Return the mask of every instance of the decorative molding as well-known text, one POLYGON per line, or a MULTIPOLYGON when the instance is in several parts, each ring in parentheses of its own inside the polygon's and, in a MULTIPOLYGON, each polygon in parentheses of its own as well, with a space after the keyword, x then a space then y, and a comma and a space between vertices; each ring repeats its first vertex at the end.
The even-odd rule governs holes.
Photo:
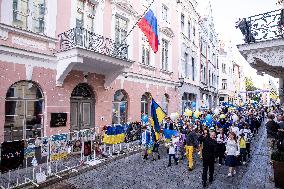
POLYGON ((33 40, 29 40, 29 39, 16 36, 13 36, 12 38, 12 42, 13 44, 27 47, 32 47, 32 48, 41 50, 45 51, 47 48, 46 49, 46 44, 44 43, 38 42, 33 40))
POLYGON ((0 39, 3 40, 7 40, 8 38, 8 31, 1 29, 0 30, 0 39))
POLYGON ((138 14, 134 9, 131 4, 129 0, 110 0, 111 4, 114 4, 121 9, 126 12, 132 15, 133 16, 137 17, 138 15, 138 14))
POLYGON ((171 38, 175 38, 173 37, 175 36, 173 30, 171 28, 167 27, 163 27, 158 30, 163 33, 168 37, 171 38))

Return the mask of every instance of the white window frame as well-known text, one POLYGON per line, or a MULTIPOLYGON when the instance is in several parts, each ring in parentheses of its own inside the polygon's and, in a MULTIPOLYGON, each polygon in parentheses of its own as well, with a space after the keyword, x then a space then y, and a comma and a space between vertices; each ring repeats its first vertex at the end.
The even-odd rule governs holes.
POLYGON ((161 59, 162 64, 161 66, 162 70, 166 71, 170 71, 169 64, 170 59, 169 54, 170 45, 169 41, 163 38, 162 41, 162 48, 161 46, 162 50, 161 59), (166 47, 168 48, 165 48, 166 47))
POLYGON ((169 9, 166 5, 162 4, 162 20, 166 22, 168 22, 168 18, 169 14, 167 13, 169 13, 169 9))
POLYGON ((181 31, 184 32, 185 24, 185 16, 182 12, 181 14, 181 31))

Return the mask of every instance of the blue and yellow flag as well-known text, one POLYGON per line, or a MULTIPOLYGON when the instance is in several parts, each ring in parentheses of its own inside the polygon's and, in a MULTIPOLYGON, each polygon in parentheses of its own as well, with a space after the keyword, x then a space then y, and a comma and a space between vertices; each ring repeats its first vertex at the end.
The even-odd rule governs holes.
POLYGON ((154 129, 155 135, 157 140, 158 140, 160 136, 159 135, 161 128, 160 129, 160 124, 166 116, 166 114, 162 109, 155 101, 152 97, 151 110, 151 122, 152 122, 151 124, 154 129))
POLYGON ((106 144, 118 144, 124 142, 125 138, 124 127, 121 125, 115 125, 111 126, 108 126, 104 136, 103 141, 106 144))

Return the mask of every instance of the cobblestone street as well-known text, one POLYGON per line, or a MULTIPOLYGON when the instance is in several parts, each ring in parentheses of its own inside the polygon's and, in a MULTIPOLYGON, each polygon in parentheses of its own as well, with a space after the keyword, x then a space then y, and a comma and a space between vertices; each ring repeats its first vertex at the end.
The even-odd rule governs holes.
MULTIPOLYGON (((121 160, 113 162, 107 165, 99 167, 98 169, 87 172, 76 177, 71 178, 59 184, 48 187, 53 189, 60 188, 93 188, 100 189, 117 188, 115 189, 131 188, 135 189, 142 188, 172 189, 195 188, 202 188, 201 181, 202 164, 199 158, 195 157, 196 162, 194 171, 188 172, 187 167, 187 163, 185 160, 180 162, 177 166, 175 165, 168 168, 167 166, 168 160, 165 150, 163 150, 162 159, 157 161, 146 160, 142 160, 141 154, 136 154, 121 160)), ((271 189, 274 188, 272 183, 269 183, 269 177, 270 171, 268 162, 269 158, 267 153, 266 136, 264 127, 262 128, 259 135, 255 140, 252 150, 253 154, 251 161, 245 166, 239 167, 237 170, 237 175, 231 178, 227 178, 227 167, 215 164, 215 179, 212 185, 208 187, 212 189, 227 188, 235 189, 239 188, 243 189, 248 188, 253 188, 258 189, 267 188, 271 189)))

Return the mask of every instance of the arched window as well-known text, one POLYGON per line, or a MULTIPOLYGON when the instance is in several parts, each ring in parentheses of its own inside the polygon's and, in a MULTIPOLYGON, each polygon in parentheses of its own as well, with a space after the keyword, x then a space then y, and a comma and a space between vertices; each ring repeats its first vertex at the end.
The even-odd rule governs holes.
POLYGON ((10 141, 26 139, 39 137, 43 135, 43 113, 44 99, 41 90, 38 85, 32 82, 28 81, 21 81, 12 85, 8 90, 6 94, 5 107, 5 113, 4 136, 4 141, 10 141))
POLYGON ((168 114, 169 99, 169 95, 168 94, 164 94, 166 95, 163 95, 162 104, 163 111, 167 114, 168 114))
POLYGON ((119 90, 115 92, 113 101, 112 118, 112 123, 115 124, 120 124, 125 123, 127 122, 127 118, 128 102, 128 96, 125 90, 119 90))
POLYGON ((188 93, 184 93, 182 97, 182 112, 183 114, 186 108, 191 109, 191 105, 190 94, 188 93))
POLYGON ((141 98, 141 115, 145 114, 148 115, 150 114, 150 110, 151 98, 151 94, 147 92, 143 94, 141 98))

